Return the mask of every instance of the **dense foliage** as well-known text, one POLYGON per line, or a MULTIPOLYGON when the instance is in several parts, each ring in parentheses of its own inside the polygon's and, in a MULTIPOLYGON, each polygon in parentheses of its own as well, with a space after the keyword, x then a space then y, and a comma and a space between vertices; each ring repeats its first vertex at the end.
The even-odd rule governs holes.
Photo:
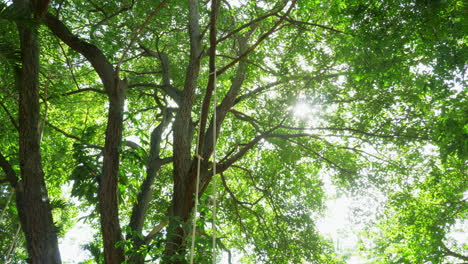
POLYGON ((332 241, 322 236, 315 226, 327 200, 323 178, 330 177, 338 189, 359 195, 377 191, 386 197, 375 219, 368 222, 360 245, 361 255, 371 263, 457 263, 468 260, 467 245, 449 235, 467 219, 468 104, 466 99, 467 43, 466 3, 457 0, 341 1, 283 0, 143 1, 78 1, 17 0, 0 2, 0 168, 0 253, 0 262, 23 263, 60 263, 56 239, 65 235, 81 214, 94 229, 94 240, 84 247, 94 257, 82 263, 186 263, 189 257, 197 169, 201 170, 194 263, 212 262, 212 206, 217 202, 217 244, 218 260, 223 252, 240 256, 242 263, 345 263, 348 256, 335 251, 332 241), (216 180, 217 196, 211 187, 216 180))

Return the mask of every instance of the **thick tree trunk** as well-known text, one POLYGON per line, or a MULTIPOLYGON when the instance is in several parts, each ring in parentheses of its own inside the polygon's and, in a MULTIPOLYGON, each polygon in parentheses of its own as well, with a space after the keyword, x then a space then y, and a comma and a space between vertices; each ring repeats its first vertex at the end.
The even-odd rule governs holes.
POLYGON ((48 13, 45 17, 45 23, 51 30, 54 34, 70 47, 81 54, 86 57, 98 74, 104 86, 106 92, 109 98, 109 104, 108 117, 104 150, 103 173, 100 181, 98 197, 99 201, 99 208, 101 219, 101 228, 104 244, 105 263, 110 264, 118 264, 124 262, 124 250, 122 247, 116 248, 116 243, 123 240, 118 215, 118 186, 119 164, 120 149, 122 140, 123 122, 123 115, 125 95, 125 91, 128 85, 126 80, 120 80, 118 74, 101 50, 94 45, 80 39, 76 36, 56 17, 48 13))
POLYGON ((201 42, 201 37, 199 21, 198 0, 189 0, 189 24, 188 31, 190 39, 190 59, 187 68, 183 92, 180 105, 173 125, 174 129, 173 162, 173 175, 174 181, 172 203, 172 210, 170 213, 170 219, 164 256, 166 263, 184 263, 179 256, 185 251, 185 247, 182 246, 185 235, 182 225, 188 218, 190 207, 190 202, 193 198, 193 189, 188 186, 191 181, 189 172, 192 164, 191 147, 193 132, 191 113, 200 70, 201 42))
POLYGON ((115 80, 116 87, 114 91, 109 91, 109 106, 105 145, 104 150, 103 173, 100 181, 99 190, 99 209, 101 217, 101 224, 104 246, 105 263, 110 264, 118 264, 124 261, 124 247, 116 247, 116 243, 123 240, 118 215, 118 194, 119 152, 122 140, 124 100, 124 95, 127 84, 126 80, 115 80))
MULTIPOLYGON (((21 180, 16 187, 16 200, 21 226, 25 234, 27 248, 29 256, 28 263, 39 264, 52 264, 61 263, 56 232, 52 217, 51 209, 46 188, 41 160, 40 145, 40 136, 38 127, 39 121, 39 91, 38 84, 39 62, 37 38, 38 31, 30 26, 18 25, 20 39, 22 63, 22 68, 20 72, 17 85, 19 89, 19 133, 20 149, 19 154, 20 160, 21 180)), ((28 10, 31 18, 33 13, 42 13, 44 10, 31 10, 31 6, 39 6, 39 1, 32 4, 28 1, 15 1, 16 6, 24 10, 28 10)))
POLYGON ((184 184, 175 184, 173 198, 172 213, 168 228, 168 239, 166 243, 165 258, 165 263, 178 264, 186 263, 184 257, 186 249, 185 241, 187 234, 190 230, 187 229, 187 225, 194 202, 195 184, 196 175, 195 173, 195 166, 191 171, 186 174, 184 184))

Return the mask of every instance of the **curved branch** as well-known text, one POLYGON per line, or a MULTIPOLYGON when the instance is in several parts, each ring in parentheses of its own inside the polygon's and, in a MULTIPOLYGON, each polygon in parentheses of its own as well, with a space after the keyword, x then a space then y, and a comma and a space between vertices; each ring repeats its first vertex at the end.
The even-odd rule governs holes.
POLYGON ((340 30, 335 29, 335 28, 323 25, 320 24, 307 22, 295 20, 289 17, 287 17, 286 20, 292 24, 299 25, 305 25, 317 27, 335 32, 337 33, 346 34, 346 33, 340 30))
POLYGON ((168 221, 162 221, 162 222, 153 228, 144 239, 145 244, 148 244, 168 223, 168 221))
POLYGON ((18 183, 18 178, 16 173, 9 162, 8 162, 3 154, 0 153, 0 167, 2 168, 5 173, 7 181, 9 182, 12 187, 16 189, 16 187, 18 183))
POLYGON ((18 131, 19 131, 19 127, 16 121, 13 116, 5 105, 2 101, 0 101, 0 105, 4 110, 8 116, 11 122, 16 129, 18 131))
POLYGON ((124 60, 128 52, 133 45, 136 41, 138 37, 143 30, 149 23, 154 16, 159 12, 168 0, 162 0, 158 6, 150 13, 146 19, 134 32, 133 36, 130 41, 130 42, 127 46, 122 53, 121 57, 118 62, 116 66, 116 71, 118 72, 120 71, 120 67, 124 60))
POLYGON ((262 139, 263 139, 281 126, 279 125, 276 126, 261 134, 254 138, 248 143, 243 146, 239 151, 230 158, 226 159, 226 161, 217 165, 216 170, 220 173, 224 172, 225 171, 232 165, 241 158, 251 149, 262 139))
POLYGON ((153 194, 153 184, 160 169, 167 162, 159 157, 160 153, 162 135, 172 117, 171 113, 168 110, 164 115, 160 124, 152 131, 151 135, 149 156, 147 162, 146 177, 140 187, 140 191, 138 195, 137 202, 134 204, 129 225, 134 231, 141 232, 143 227, 144 220, 153 194))
POLYGON ((142 44, 139 44, 140 48, 142 48, 146 54, 152 57, 158 58, 160 60, 162 68, 162 73, 163 85, 165 86, 169 86, 171 85, 170 80, 170 66, 169 59, 166 53, 161 51, 156 51, 158 52, 153 51, 146 47, 142 44))
MULTIPOLYGON (((222 183, 224 187, 234 201, 236 203, 247 209, 246 205, 254 206, 264 198, 264 196, 263 196, 259 198, 254 202, 244 202, 237 199, 237 198, 227 184, 226 180, 224 176, 224 173, 220 173, 222 183)), ((248 208, 248 210, 253 210, 250 208, 248 208)))
POLYGON ((465 261, 468 261, 468 256, 465 256, 455 252, 451 250, 444 244, 442 244, 442 245, 444 249, 445 254, 448 256, 454 257, 465 261))
POLYGON ((49 13, 45 17, 45 23, 48 28, 53 32, 53 34, 59 38, 70 47, 74 50, 81 54, 88 59, 102 80, 107 93, 110 93, 115 87, 114 69, 111 63, 107 59, 101 50, 94 45, 80 39, 69 30, 64 23, 55 16, 49 13))
MULTIPOLYGON (((90 91, 102 94, 106 94, 106 92, 105 91, 94 88, 83 88, 81 89, 80 89, 65 93, 61 94, 61 96, 67 96, 83 92, 90 91)), ((50 100, 50 97, 49 98, 50 100)))
POLYGON ((120 9, 114 13, 110 15, 107 15, 104 10, 100 7, 96 5, 91 1, 90 1, 96 8, 96 10, 100 11, 104 14, 105 18, 98 22, 97 24, 93 25, 93 29, 102 25, 112 18, 117 16, 132 9, 134 5, 135 1, 133 0, 132 1, 130 5, 131 6, 125 6, 120 9))
MULTIPOLYGON (((225 118, 228 112, 235 104, 235 100, 240 90, 245 79, 246 73, 246 64, 243 59, 238 65, 235 77, 232 81, 232 84, 219 106, 216 107, 216 113, 217 115, 216 122, 212 119, 210 123, 209 127, 204 136, 205 142, 202 150, 203 158, 207 160, 213 151, 214 146, 213 137, 213 126, 216 126, 216 132, 218 135, 221 128, 221 125, 225 118)), ((239 38, 239 44, 240 48, 239 52, 243 52, 246 48, 246 44, 247 40, 244 38, 239 38)))
POLYGON ((165 93, 179 105, 180 105, 181 99, 181 92, 171 85, 159 85, 152 83, 135 83, 128 86, 129 89, 139 87, 145 87, 162 89, 165 93))
POLYGON ((247 23, 230 32, 226 35, 220 38, 215 42, 218 43, 219 43, 231 37, 242 30, 251 26, 258 22, 259 22, 267 18, 278 14, 286 5, 285 4, 276 10, 265 14, 255 19, 254 19, 247 23))
POLYGON ((47 125, 58 132, 62 134, 66 137, 72 139, 82 142, 86 147, 98 149, 103 150, 103 147, 98 145, 92 144, 88 144, 84 143, 82 139, 79 137, 68 133, 54 125, 47 121, 46 120, 46 125, 47 125))
POLYGON ((201 110, 200 120, 199 135, 199 144, 197 147, 198 153, 200 150, 204 144, 205 136, 205 131, 208 115, 210 104, 215 87, 216 83, 216 49, 217 45, 216 38, 216 31, 217 15, 219 7, 219 0, 212 0, 212 4, 210 14, 210 33, 209 37, 210 41, 209 56, 209 73, 208 82, 204 98, 202 103, 201 110))
POLYGON ((416 136, 406 135, 395 134, 387 135, 374 133, 352 128, 328 127, 299 127, 281 126, 281 128, 283 128, 291 130, 298 130, 302 131, 311 130, 322 130, 337 131, 352 132, 354 133, 372 137, 385 138, 405 138, 414 139, 425 140, 429 140, 429 138, 416 136))
POLYGON ((245 57, 249 54, 256 49, 256 47, 266 39, 273 33, 278 29, 281 24, 286 18, 288 16, 292 9, 295 5, 297 1, 298 0, 293 0, 290 6, 286 12, 275 24, 268 32, 264 34, 246 51, 237 58, 216 72, 217 76, 221 75, 223 73, 230 68, 236 64, 245 57))

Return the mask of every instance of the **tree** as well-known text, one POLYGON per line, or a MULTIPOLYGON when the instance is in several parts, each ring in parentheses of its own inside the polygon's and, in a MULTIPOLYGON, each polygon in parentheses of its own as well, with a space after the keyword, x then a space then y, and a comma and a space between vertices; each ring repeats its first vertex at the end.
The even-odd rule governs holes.
MULTIPOLYGON (((10 184, 15 191, 17 209, 20 222, 25 235, 26 245, 30 260, 35 263, 61 263, 56 233, 52 218, 51 209, 45 184, 40 151, 41 129, 39 125, 39 90, 38 86, 39 68, 39 61, 36 26, 32 24, 27 25, 25 22, 17 21, 20 50, 20 58, 21 66, 14 68, 15 82, 19 95, 18 103, 19 107, 18 116, 19 152, 19 160, 21 180, 19 180, 14 170, 3 155, 0 158, 1 165, 10 184)), ((24 20, 39 20, 48 9, 48 1, 15 1, 12 8, 21 14, 24 20)))
MULTIPOLYGON (((320 236, 314 225, 315 216, 323 209, 324 193, 321 175, 325 172, 332 174, 336 185, 361 190, 367 185, 376 185, 385 190, 402 185, 415 159, 422 168, 433 168, 426 178, 462 181, 466 145, 459 145, 467 131, 443 129, 455 123, 462 127, 464 105, 449 104, 447 99, 463 95, 455 86, 464 84, 466 39, 463 34, 463 4, 458 1, 423 2, 397 1, 390 3, 378 1, 246 1, 131 1, 111 2, 95 0, 63 2, 25 1, 2 5, 4 39, 0 39, 1 67, 5 69, 0 81, 1 120, 7 132, 0 135, 1 155, 0 163, 7 181, 13 187, 28 253, 32 263, 60 263, 52 214, 62 235, 72 223, 63 203, 57 202, 51 207, 47 199, 36 199, 36 193, 48 193, 57 201, 64 197, 62 186, 72 184, 71 194, 84 202, 79 207, 97 208, 88 218, 101 229, 94 242, 87 246, 100 263, 144 263, 145 259, 170 263, 185 263, 194 209, 197 174, 200 170, 199 215, 196 230, 196 263, 211 261, 209 221, 215 217, 209 209, 215 201, 209 185, 215 181, 223 187, 217 194, 219 202, 217 251, 240 250, 244 255, 244 262, 287 263, 341 263, 330 242, 320 236), (417 150, 430 144, 439 146, 441 155, 430 157, 437 163, 449 160, 460 168, 440 177, 441 166, 418 162, 428 155, 417 150), (24 204, 39 202, 41 225, 29 229, 31 214, 40 214, 24 204), (36 256, 35 245, 46 247, 53 261, 36 256), (20 164, 21 182, 29 191, 17 188, 16 164, 20 164), (48 243, 39 243, 32 236, 46 236, 48 243), (34 167, 26 167, 24 158, 33 159, 34 167), (19 58, 11 51, 19 48, 22 52, 19 58), (19 141, 13 136, 17 127, 19 131, 19 141), (17 33, 12 26, 13 21, 19 25, 17 33), (216 148, 216 164, 212 158, 216 148)), ((404 214, 417 214, 430 203, 429 195, 442 187, 450 202, 465 203, 459 199, 467 187, 451 188, 424 180, 425 186, 418 204, 400 213, 389 208, 387 216, 402 225, 407 224, 404 214)), ((449 226, 467 209, 463 204, 458 215, 444 215, 438 224, 449 226)), ((9 210, 8 223, 15 223, 17 215, 9 210)), ((2 202, 12 191, 2 187, 2 202)), ((428 247, 427 252, 441 249, 428 247)))

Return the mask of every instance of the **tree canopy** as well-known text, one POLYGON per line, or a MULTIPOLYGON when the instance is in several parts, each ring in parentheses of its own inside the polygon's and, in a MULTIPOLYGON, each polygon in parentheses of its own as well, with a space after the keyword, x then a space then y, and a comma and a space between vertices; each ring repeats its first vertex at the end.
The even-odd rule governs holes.
POLYGON ((17 0, 0 2, 0 253, 0 260, 9 263, 61 263, 58 241, 81 217, 94 228, 93 241, 83 247, 93 256, 81 263, 189 263, 193 214, 197 214, 194 257, 197 264, 213 262, 211 221, 216 217, 216 256, 238 254, 242 263, 345 263, 350 256, 338 251, 316 226, 328 199, 323 180, 327 177, 343 192, 361 196, 379 192, 385 198, 381 206, 369 208, 376 212, 373 220, 367 222, 356 251, 370 263, 457 263, 468 260, 468 244, 455 240, 450 234, 467 219, 468 98, 466 93, 467 61, 467 4, 457 0, 342 1, 284 0, 140 1, 17 0), (195 197, 199 197, 197 212, 194 213, 195 197))

